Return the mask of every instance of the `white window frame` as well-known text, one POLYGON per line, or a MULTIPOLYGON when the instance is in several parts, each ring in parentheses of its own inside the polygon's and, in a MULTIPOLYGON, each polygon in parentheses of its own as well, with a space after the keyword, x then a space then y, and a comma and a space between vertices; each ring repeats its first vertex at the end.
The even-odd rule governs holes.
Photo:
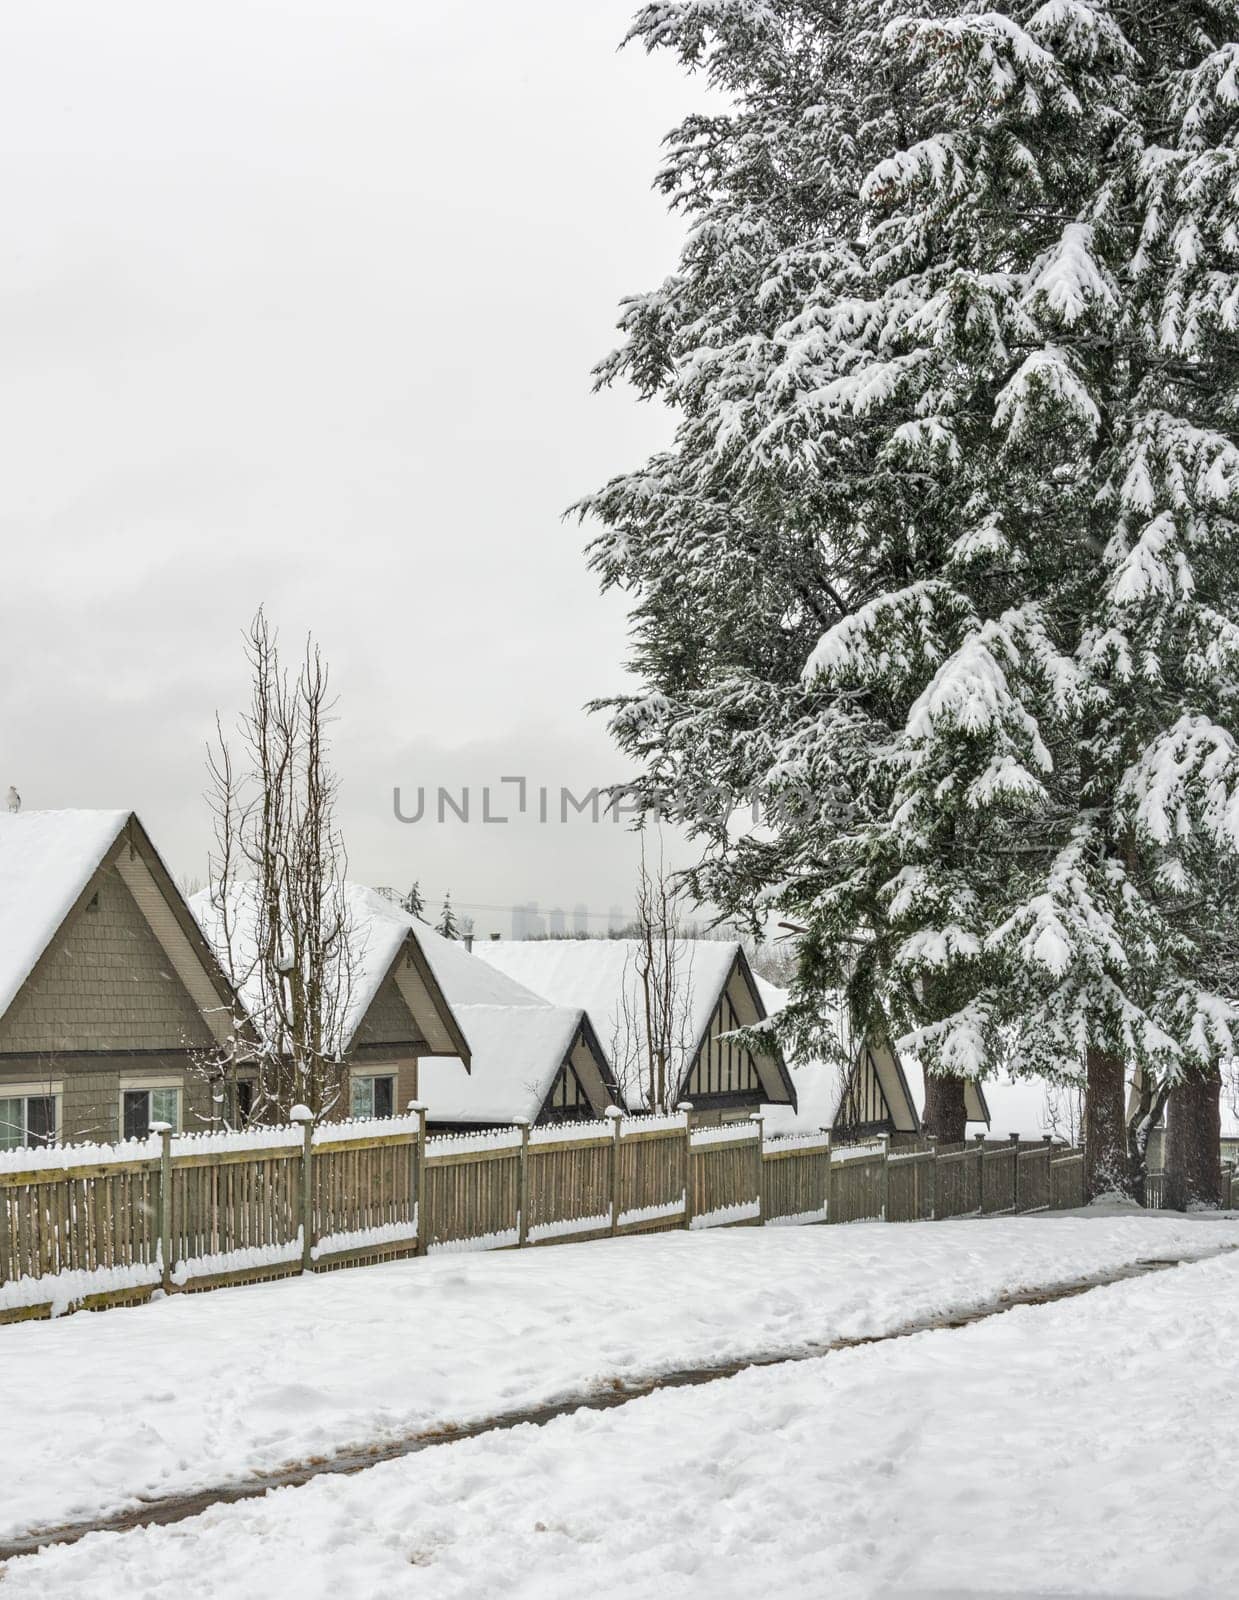
MULTIPOLYGON (((54 1102, 54 1142, 57 1146, 63 1142, 63 1079, 44 1079, 0 1084, 0 1100, 13 1099, 52 1098, 54 1102)), ((27 1120, 28 1114, 23 1112, 23 1142, 26 1137, 28 1124, 27 1120)), ((29 1148, 24 1142, 16 1148, 29 1148)))
POLYGON ((121 1141, 125 1138, 125 1094, 133 1092, 163 1090, 175 1090, 177 1094, 177 1111, 173 1126, 173 1133, 180 1133, 184 1126, 184 1082, 180 1077, 162 1076, 158 1077, 122 1077, 119 1082, 118 1103, 118 1136, 121 1141))
MULTIPOLYGON (((349 1078, 349 1101, 348 1114, 350 1118, 354 1118, 353 1105, 354 1084, 359 1081, 371 1081, 381 1079, 389 1080, 392 1086, 391 1103, 392 1107, 390 1115, 394 1117, 397 1113, 398 1074, 394 1066, 388 1070, 380 1070, 368 1066, 350 1067, 349 1078)), ((374 1118, 374 1120, 388 1120, 381 1118, 374 1118)))

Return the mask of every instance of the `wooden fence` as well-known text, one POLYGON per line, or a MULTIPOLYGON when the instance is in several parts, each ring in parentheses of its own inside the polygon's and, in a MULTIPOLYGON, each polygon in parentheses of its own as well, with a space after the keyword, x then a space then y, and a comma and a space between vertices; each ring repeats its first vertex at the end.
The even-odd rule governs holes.
POLYGON ((42 1317, 73 1308, 137 1303, 156 1291, 185 1292, 442 1250, 505 1248, 680 1227, 925 1219, 1071 1208, 1083 1202, 1083 1160, 1077 1149, 980 1138, 961 1146, 875 1144, 832 1149, 827 1135, 765 1140, 761 1121, 690 1130, 684 1117, 630 1119, 427 1138, 424 1109, 411 1107, 410 1115, 383 1122, 257 1129, 243 1134, 161 1135, 126 1145, 9 1152, 0 1155, 0 1322, 42 1317))
MULTIPOLYGON (((1239 1209, 1239 1174, 1234 1163, 1229 1161, 1222 1164, 1219 1175, 1218 1203, 1224 1209, 1239 1209)), ((1146 1173, 1143 1202, 1147 1209, 1163 1209, 1165 1205, 1165 1173, 1160 1171, 1146 1173)))

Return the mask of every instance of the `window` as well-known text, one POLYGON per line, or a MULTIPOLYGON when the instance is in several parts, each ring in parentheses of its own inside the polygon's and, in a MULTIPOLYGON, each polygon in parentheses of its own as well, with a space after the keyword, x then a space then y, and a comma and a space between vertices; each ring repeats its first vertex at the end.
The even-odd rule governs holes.
POLYGON ((35 1092, 19 1092, 0 1095, 0 1149, 50 1145, 57 1142, 59 1097, 57 1093, 42 1090, 35 1092))
POLYGON ((144 1139, 149 1135, 151 1123, 168 1123, 175 1132, 180 1127, 180 1088, 172 1086, 152 1086, 137 1088, 125 1088, 122 1093, 122 1137, 144 1139))
POLYGON ((389 1118, 393 1115, 395 1092, 395 1076, 364 1076, 354 1075, 351 1080, 350 1093, 350 1115, 354 1118, 389 1118))
POLYGON ((255 1083, 250 1079, 238 1079, 235 1084, 235 1119, 239 1127, 247 1127, 252 1119, 255 1083))

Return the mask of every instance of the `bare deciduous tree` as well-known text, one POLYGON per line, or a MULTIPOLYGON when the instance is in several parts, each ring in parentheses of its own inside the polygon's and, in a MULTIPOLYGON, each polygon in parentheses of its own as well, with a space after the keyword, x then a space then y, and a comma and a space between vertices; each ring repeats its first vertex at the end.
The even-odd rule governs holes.
POLYGON ((671 1111, 680 1097, 682 1071, 695 1041, 690 1038, 692 994, 692 942, 684 937, 680 916, 683 893, 667 871, 660 851, 657 866, 651 869, 646 852, 646 838, 642 832, 635 921, 632 930, 633 953, 626 959, 619 1013, 616 1018, 611 1050, 618 1082, 626 1094, 635 1089, 650 1111, 671 1111))
POLYGON ((346 895, 346 852, 334 817, 338 782, 328 764, 325 731, 332 710, 328 669, 316 644, 309 638, 295 678, 281 665, 277 637, 260 608, 245 637, 252 680, 250 707, 238 724, 240 756, 236 761, 217 716, 217 739, 208 756, 215 840, 210 866, 210 901, 215 920, 217 952, 230 980, 243 997, 258 1036, 254 1114, 286 1117, 294 1105, 304 1104, 320 1119, 338 1107, 345 1083, 341 1051, 356 958, 346 895))

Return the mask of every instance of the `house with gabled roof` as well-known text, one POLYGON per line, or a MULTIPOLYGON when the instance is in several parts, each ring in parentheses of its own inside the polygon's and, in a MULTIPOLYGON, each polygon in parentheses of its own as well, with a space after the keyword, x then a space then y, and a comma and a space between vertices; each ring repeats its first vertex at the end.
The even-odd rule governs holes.
MULTIPOLYGON (((431 961, 428 946, 438 937, 384 895, 358 884, 347 884, 345 893, 350 930, 351 963, 348 1002, 340 1027, 339 1051, 348 1077, 348 1093, 340 1100, 339 1116, 389 1117, 419 1098, 419 1069, 423 1057, 451 1055, 458 1075, 469 1074, 471 1046, 439 979, 440 958, 431 961)), ((202 890, 189 903, 206 937, 227 965, 218 909, 209 890, 202 890)), ((244 949, 253 920, 252 886, 243 883, 232 890, 234 941, 244 949)), ((240 1001, 256 1018, 261 1007, 257 984, 241 981, 240 1001)))
MULTIPOLYGON (((766 1019, 766 1008, 742 947, 736 941, 676 939, 664 968, 671 996, 665 1036, 671 1077, 669 1100, 692 1102, 695 1121, 708 1122, 745 1117, 765 1102, 795 1107, 795 1090, 778 1048, 758 1050, 736 1036, 766 1019)), ((649 1051, 641 975, 641 947, 637 941, 620 939, 489 941, 475 947, 479 958, 552 1003, 582 1008, 607 1060, 616 1089, 631 1110, 646 1109, 649 1097, 645 1064, 649 1051)))
MULTIPOLYGON (((858 1141, 886 1134, 896 1140, 917 1138, 922 1130, 920 1111, 924 1103, 924 1077, 918 1061, 902 1059, 889 1040, 848 1042, 842 1022, 836 1017, 841 1060, 793 1060, 788 1063, 797 1088, 798 1110, 766 1106, 766 1132, 773 1134, 828 1130, 838 1142, 858 1141)), ((988 1125, 989 1111, 980 1082, 970 1081, 964 1089, 968 1123, 988 1125)), ((787 1004, 788 993, 758 976, 756 981, 771 1017, 787 1004)))
POLYGON ((183 1128, 212 1116, 212 1093, 202 1062, 231 1049, 236 1029, 235 998, 198 926, 138 818, 129 811, 61 810, 0 814, 0 1147, 144 1136, 153 1120, 183 1128))
POLYGON ((470 952, 462 942, 446 939, 385 901, 387 916, 394 912, 413 927, 427 961, 450 1004, 470 1049, 470 1071, 464 1074, 455 1055, 428 1054, 421 1059, 418 1096, 427 1108, 428 1125, 435 1131, 461 1131, 525 1120, 534 1125, 598 1118, 611 1106, 622 1105, 608 1062, 589 1019, 581 1007, 554 1005, 470 952))

